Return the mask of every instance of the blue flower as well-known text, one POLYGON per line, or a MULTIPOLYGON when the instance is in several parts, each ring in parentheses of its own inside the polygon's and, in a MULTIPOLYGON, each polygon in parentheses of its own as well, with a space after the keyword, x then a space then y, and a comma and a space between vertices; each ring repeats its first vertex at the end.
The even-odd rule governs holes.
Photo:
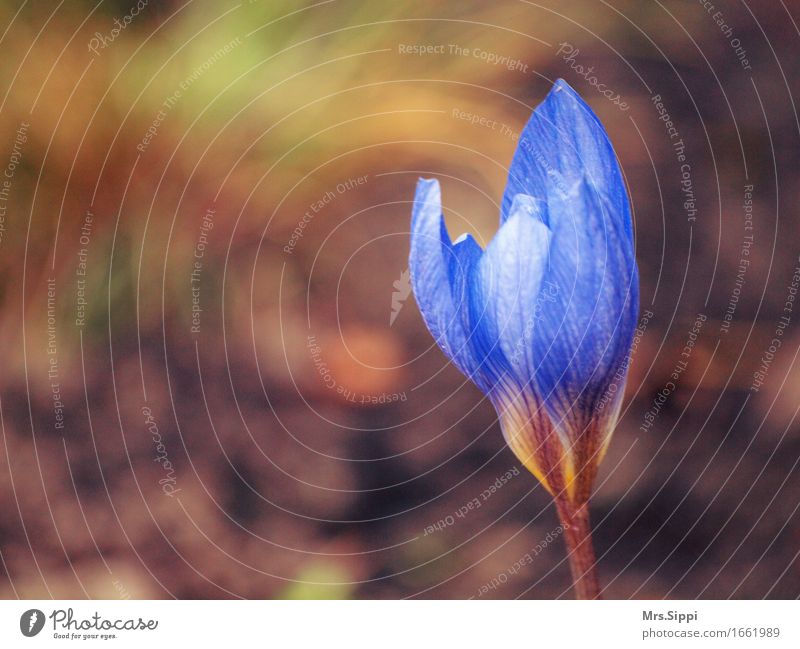
POLYGON ((608 136, 594 113, 569 85, 560 79, 532 116, 521 135, 502 202, 499 231, 484 251, 468 233, 451 242, 442 215, 440 188, 436 180, 419 179, 414 203, 409 266, 416 300, 429 330, 450 360, 486 394, 496 408, 505 439, 518 458, 554 496, 576 505, 587 503, 595 476, 618 416, 638 309, 638 280, 629 203, 622 175, 608 136))

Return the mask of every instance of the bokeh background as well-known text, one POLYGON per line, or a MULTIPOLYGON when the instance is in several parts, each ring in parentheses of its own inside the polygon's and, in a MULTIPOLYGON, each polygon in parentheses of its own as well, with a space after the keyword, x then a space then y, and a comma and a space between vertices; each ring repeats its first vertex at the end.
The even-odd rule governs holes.
POLYGON ((550 498, 504 446, 492 406, 446 360, 427 333, 407 284, 409 208, 417 176, 439 178, 451 236, 471 231, 484 245, 496 232, 499 202, 518 133, 556 78, 565 78, 597 112, 610 134, 626 176, 634 209, 644 331, 633 355, 624 411, 591 504, 601 576, 609 598, 794 598, 800 595, 800 427, 798 421, 800 313, 789 300, 797 284, 800 126, 797 109, 800 6, 795 1, 585 0, 478 2, 103 1, 37 2, 1 0, 0 5, 0 266, 0 595, 6 598, 570 598, 569 573, 550 498), (665 389, 694 327, 700 331, 674 389, 665 389))

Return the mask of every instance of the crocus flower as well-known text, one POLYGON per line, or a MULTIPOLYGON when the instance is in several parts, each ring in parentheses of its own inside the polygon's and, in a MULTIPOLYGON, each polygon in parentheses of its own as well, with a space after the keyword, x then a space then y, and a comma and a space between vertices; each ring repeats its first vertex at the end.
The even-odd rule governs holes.
POLYGON ((588 515, 588 503, 596 473, 618 417, 638 308, 638 277, 629 204, 623 178, 608 136, 595 114, 568 84, 558 79, 543 103, 538 106, 521 134, 502 201, 499 231, 484 251, 469 233, 452 242, 443 220, 439 182, 419 179, 413 210, 409 267, 416 300, 429 330, 450 360, 491 399, 508 446, 553 496, 565 535, 577 597, 599 597, 588 515))

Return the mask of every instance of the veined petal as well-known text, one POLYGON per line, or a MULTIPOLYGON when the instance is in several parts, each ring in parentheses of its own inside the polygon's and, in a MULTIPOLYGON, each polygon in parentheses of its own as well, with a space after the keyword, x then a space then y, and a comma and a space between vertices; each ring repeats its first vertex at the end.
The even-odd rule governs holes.
POLYGON ((539 362, 535 349, 534 340, 542 313, 552 299, 552 288, 545 285, 552 245, 552 233, 545 223, 548 217, 546 204, 528 195, 520 194, 515 198, 510 216, 489 245, 474 271, 470 301, 470 321, 474 334, 474 354, 491 378, 494 388, 488 393, 498 413, 505 440, 518 459, 533 473, 550 493, 571 495, 574 489, 574 460, 570 451, 573 442, 561 430, 553 426, 535 380, 539 362))
POLYGON ((425 322, 438 344, 458 368, 486 391, 487 387, 480 379, 479 366, 471 352, 468 332, 464 329, 464 314, 467 310, 467 279, 482 253, 477 243, 469 236, 462 238, 455 244, 451 243, 442 214, 439 182, 434 179, 420 179, 417 185, 412 218, 411 245, 409 265, 414 295, 425 322))
POLYGON ((576 486, 574 479, 574 459, 570 451, 570 445, 565 445, 558 433, 551 424, 549 417, 537 396, 529 389, 521 390, 497 391, 493 399, 505 441, 517 458, 542 484, 554 496, 565 496, 572 497, 576 486))
POLYGON ((542 314, 534 340, 534 355, 539 361, 536 377, 537 391, 543 398, 554 425, 565 432, 576 445, 583 444, 581 436, 592 430, 597 443, 594 447, 580 450, 585 460, 593 459, 585 454, 597 453, 611 427, 600 423, 609 424, 608 416, 616 414, 616 407, 600 413, 599 403, 605 398, 618 370, 623 365, 632 340, 638 308, 638 278, 633 249, 607 201, 589 183, 578 183, 571 194, 566 196, 550 193, 548 200, 548 211, 554 228, 551 261, 545 281, 553 287, 557 297, 542 314))
POLYGON ((552 234, 542 219, 542 205, 530 196, 520 194, 515 201, 511 216, 502 226, 477 265, 472 282, 469 302, 471 327, 474 332, 475 357, 491 375, 498 390, 521 390, 532 385, 536 364, 533 344, 536 312, 533 308, 537 301, 543 277, 547 269, 552 234))
POLYGON ((628 239, 632 239, 632 229, 627 196, 621 172, 612 146, 604 128, 589 106, 565 81, 558 79, 544 101, 536 109, 522 132, 510 169, 501 209, 501 222, 510 216, 514 197, 521 192, 541 198, 554 194, 569 195, 577 182, 584 181, 602 195, 609 205, 609 216, 617 220, 628 239))
MULTIPOLYGON (((638 305, 638 287, 629 204, 619 165, 605 130, 590 108, 566 82, 558 80, 543 103, 537 108, 523 131, 512 165, 502 207, 501 222, 511 216, 514 197, 521 192, 532 194, 546 204, 546 221, 553 233, 551 262, 543 282, 557 297, 540 310, 539 326, 535 338, 533 355, 538 364, 535 392, 542 397, 555 427, 579 446, 585 443, 580 437, 591 428, 595 438, 605 445, 619 407, 610 407, 598 413, 598 402, 609 402, 607 392, 630 347, 638 305)), ((581 448, 580 456, 597 450, 581 448)))

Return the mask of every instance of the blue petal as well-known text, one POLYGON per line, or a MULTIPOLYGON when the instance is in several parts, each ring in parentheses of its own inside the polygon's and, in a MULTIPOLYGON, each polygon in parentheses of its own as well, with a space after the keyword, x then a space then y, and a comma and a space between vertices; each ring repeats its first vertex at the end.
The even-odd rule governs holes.
POLYGON ((437 343, 460 370, 474 381, 485 391, 489 388, 481 379, 478 363, 471 352, 468 332, 463 325, 468 310, 466 306, 468 278, 483 252, 471 236, 465 236, 456 243, 452 244, 442 216, 440 186, 435 179, 420 179, 417 185, 412 218, 411 245, 409 264, 411 279, 416 301, 426 324, 437 343))
MULTIPOLYGON (((547 206, 550 219, 554 224, 551 260, 545 279, 558 297, 544 312, 535 333, 533 355, 539 362, 536 380, 538 390, 556 427, 563 428, 573 440, 600 420, 598 404, 606 398, 611 381, 620 381, 614 375, 623 363, 631 344, 638 310, 638 277, 632 244, 605 195, 588 182, 579 182, 568 195, 550 193, 547 206)), ((615 412, 611 407, 604 415, 615 412)))
POLYGON ((558 79, 542 104, 538 106, 522 132, 510 169, 501 209, 501 222, 509 217, 514 198, 517 194, 527 194, 542 199, 555 194, 565 196, 570 195, 576 183, 585 181, 605 198, 608 204, 610 218, 616 219, 628 238, 632 240, 632 230, 627 195, 618 163, 610 141, 601 123, 591 109, 565 81, 558 79))
POLYGON ((534 307, 538 300, 543 277, 547 270, 551 233, 543 221, 543 205, 531 197, 519 194, 514 203, 511 216, 502 226, 479 262, 472 280, 469 303, 471 328, 474 332, 473 344, 476 359, 482 362, 484 372, 488 372, 492 384, 503 390, 519 390, 532 387, 537 362, 534 356, 534 337, 538 314, 534 307))

